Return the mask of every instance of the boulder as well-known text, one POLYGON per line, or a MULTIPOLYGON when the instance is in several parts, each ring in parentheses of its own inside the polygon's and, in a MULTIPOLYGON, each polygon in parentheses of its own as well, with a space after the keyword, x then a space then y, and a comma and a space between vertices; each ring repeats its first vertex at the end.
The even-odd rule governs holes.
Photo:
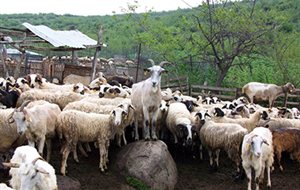
POLYGON ((116 165, 121 174, 125 176, 125 177, 130 176, 137 178, 144 182, 148 186, 152 189, 169 190, 174 189, 177 182, 177 170, 176 165, 172 157, 169 152, 166 144, 159 140, 157 141, 139 141, 131 143, 122 148, 122 150, 118 153, 117 158, 116 165))
POLYGON ((81 185, 79 181, 77 179, 66 176, 58 175, 56 175, 57 179, 57 183, 58 187, 59 190, 81 190, 81 185))

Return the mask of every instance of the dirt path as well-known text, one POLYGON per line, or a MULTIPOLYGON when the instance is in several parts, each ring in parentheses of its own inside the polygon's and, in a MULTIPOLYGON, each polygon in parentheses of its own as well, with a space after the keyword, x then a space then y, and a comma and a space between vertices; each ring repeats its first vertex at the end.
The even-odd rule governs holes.
MULTIPOLYGON (((233 164, 222 153, 220 157, 220 167, 218 171, 213 173, 209 172, 207 156, 205 161, 201 162, 197 159, 192 159, 191 157, 183 159, 173 153, 173 155, 177 164, 178 172, 178 182, 175 189, 180 190, 184 189, 189 190, 201 189, 210 190, 243 190, 247 188, 247 180, 245 179, 241 181, 235 182, 233 177, 235 169, 233 164)), ((110 158, 109 171, 103 175, 98 168, 99 155, 97 150, 93 150, 93 152, 89 153, 89 158, 85 158, 79 154, 80 164, 75 163, 70 155, 68 162, 68 176, 78 179, 80 182, 83 190, 102 190, 132 189, 127 186, 125 181, 113 167, 114 161, 119 148, 115 147, 111 147, 109 154, 110 154, 110 158)), ((281 173, 277 169, 271 174, 272 184, 272 190, 300 190, 300 172, 299 165, 289 159, 285 155, 284 164, 285 171, 281 173)), ((61 157, 56 146, 53 154, 51 163, 58 173, 60 164, 61 157)), ((1 182, 4 182, 10 179, 1 175, 0 178, 1 182)), ((262 189, 266 189, 266 182, 262 189)))

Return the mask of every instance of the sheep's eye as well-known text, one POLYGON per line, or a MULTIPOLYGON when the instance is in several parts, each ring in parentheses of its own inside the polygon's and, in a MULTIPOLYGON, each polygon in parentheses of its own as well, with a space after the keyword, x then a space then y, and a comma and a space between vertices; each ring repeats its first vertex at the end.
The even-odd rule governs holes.
POLYGON ((161 103, 159 107, 162 107, 162 105, 161 103))
POLYGON ((114 111, 112 113, 115 117, 115 111, 114 111))

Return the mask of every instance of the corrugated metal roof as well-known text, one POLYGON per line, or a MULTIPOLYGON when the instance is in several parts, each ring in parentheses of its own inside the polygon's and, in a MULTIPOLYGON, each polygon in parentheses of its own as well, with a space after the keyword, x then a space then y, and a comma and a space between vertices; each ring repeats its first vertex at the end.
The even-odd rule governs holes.
POLYGON ((63 31, 57 31, 50 28, 44 25, 39 25, 35 26, 28 23, 23 23, 23 25, 33 33, 43 39, 47 41, 51 44, 56 47, 65 47, 65 46, 73 48, 86 48, 85 45, 96 45, 97 41, 94 40, 77 30, 63 31))

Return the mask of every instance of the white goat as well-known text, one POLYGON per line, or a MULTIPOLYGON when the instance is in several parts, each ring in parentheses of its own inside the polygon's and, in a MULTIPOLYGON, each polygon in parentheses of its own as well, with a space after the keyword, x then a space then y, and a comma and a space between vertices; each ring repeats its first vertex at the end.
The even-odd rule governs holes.
POLYGON ((251 104, 255 100, 268 100, 269 102, 269 107, 271 108, 274 104, 274 102, 279 96, 284 94, 285 93, 293 93, 295 89, 294 85, 289 82, 282 86, 280 86, 273 84, 268 84, 256 82, 250 82, 243 86, 242 91, 249 99, 251 104))
POLYGON ((56 177, 54 168, 50 164, 43 160, 41 156, 40 156, 35 148, 28 146, 21 146, 16 149, 12 158, 9 163, 3 164, 6 166, 11 167, 10 172, 9 172, 12 177, 10 181, 10 185, 15 189, 20 190, 39 190, 43 189, 58 190, 56 177))
POLYGON ((149 126, 151 129, 151 136, 153 140, 157 140, 156 129, 156 124, 159 107, 162 99, 161 90, 161 73, 165 72, 165 68, 162 68, 163 64, 168 63, 164 61, 158 65, 154 65, 154 61, 150 60, 153 66, 145 70, 146 72, 150 72, 151 76, 147 79, 138 83, 133 84, 132 89, 131 101, 133 106, 135 109, 135 139, 137 140, 139 139, 138 128, 138 118, 142 113, 143 117, 143 125, 144 139, 149 141, 150 137, 149 126))
POLYGON ((35 101, 30 103, 26 102, 24 104, 29 103, 27 107, 25 107, 21 110, 22 109, 17 109, 13 114, 13 118, 15 121, 17 126, 17 130, 19 134, 25 134, 28 140, 29 145, 33 147, 35 146, 35 142, 38 142, 38 150, 41 155, 43 155, 43 152, 45 141, 47 145, 47 161, 49 161, 51 152, 51 138, 55 137, 55 132, 56 120, 61 111, 57 104, 53 104, 43 100, 38 100, 40 101, 35 101))
POLYGON ((242 164, 248 179, 248 190, 251 190, 251 182, 252 176, 251 171, 253 167, 255 172, 255 176, 256 190, 259 190, 259 183, 263 182, 265 167, 267 171, 268 182, 267 180, 267 188, 271 188, 270 170, 273 164, 274 158, 273 151, 272 134, 270 130, 266 128, 262 127, 255 128, 251 133, 244 136, 242 147, 242 155, 241 153, 242 160, 242 164))

